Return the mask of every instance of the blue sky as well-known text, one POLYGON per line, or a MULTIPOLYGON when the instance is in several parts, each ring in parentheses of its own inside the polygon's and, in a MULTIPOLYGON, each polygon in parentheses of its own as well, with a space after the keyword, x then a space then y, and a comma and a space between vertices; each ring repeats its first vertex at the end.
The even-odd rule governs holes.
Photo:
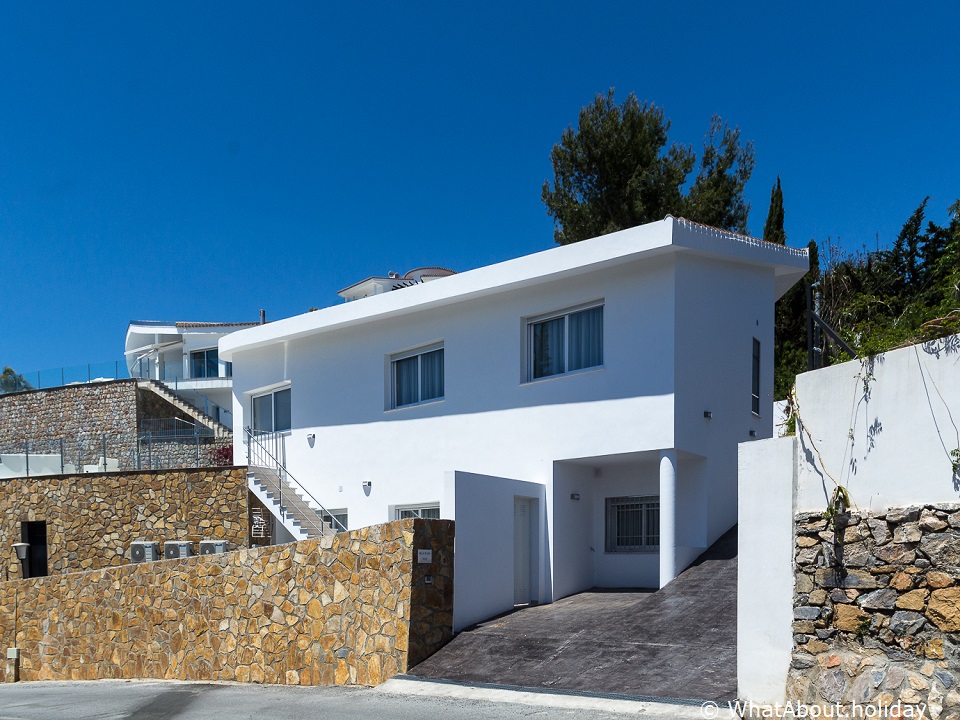
POLYGON ((464 270, 552 247, 552 225, 540 200, 540 186, 551 174, 549 150, 594 95, 611 87, 661 106, 672 121, 671 139, 700 148, 712 114, 719 114, 755 143, 757 164, 748 189, 751 233, 761 234, 773 182, 782 176, 789 244, 839 237, 847 248, 888 244, 923 197, 930 194, 930 218, 945 222, 947 206, 960 195, 960 53, 955 35, 960 13, 955 3, 633 2, 476 3, 225 3, 7 2, 0 4, 0 296, 0 363, 24 371, 119 358, 130 319, 253 321, 263 307, 271 320, 338 302, 336 291, 371 274, 435 264, 464 270))

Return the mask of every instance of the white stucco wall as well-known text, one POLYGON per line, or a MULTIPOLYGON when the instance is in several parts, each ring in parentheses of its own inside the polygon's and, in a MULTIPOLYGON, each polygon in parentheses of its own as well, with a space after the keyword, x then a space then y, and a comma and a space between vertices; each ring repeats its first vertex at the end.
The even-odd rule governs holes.
MULTIPOLYGON (((672 358, 672 275, 668 262, 651 262, 614 268, 552 285, 526 289, 423 312, 399 322, 387 320, 238 353, 234 359, 235 427, 249 416, 250 395, 280 382, 289 382, 292 392, 292 430, 286 438, 287 469, 327 507, 347 507, 352 527, 383 522, 394 504, 441 501, 444 473, 453 470, 552 484, 553 461, 673 446, 672 358), (523 382, 525 329, 524 318, 600 299, 604 301, 604 367, 534 382, 523 382), (389 410, 390 355, 441 340, 444 344, 445 398, 439 402, 389 410), (371 481, 370 494, 363 493, 362 482, 371 481), (317 436, 312 447, 307 440, 308 433, 317 436)), ((236 434, 237 457, 243 457, 242 436, 236 434)))
POLYGON ((773 387, 773 333, 776 292, 773 268, 683 254, 677 259, 675 352, 676 400, 675 430, 678 449, 705 459, 698 468, 691 463, 682 479, 704 497, 710 512, 703 515, 700 523, 686 528, 684 545, 704 550, 737 522, 737 444, 751 440, 750 431, 756 432, 758 438, 770 437, 773 387), (753 338, 761 341, 760 414, 752 412, 753 338), (713 418, 703 417, 708 410, 713 418))
POLYGON ((460 472, 450 472, 445 474, 444 505, 452 508, 455 516, 454 631, 458 632, 471 625, 512 609, 514 605, 514 497, 531 498, 534 502, 531 513, 532 554, 541 560, 532 565, 531 599, 537 603, 549 599, 546 542, 546 499, 543 484, 460 472))
POLYGON ((824 470, 847 488, 857 509, 870 511, 925 502, 956 502, 960 496, 960 485, 953 473, 949 452, 960 445, 960 335, 942 340, 891 351, 863 361, 852 361, 797 376, 797 393, 803 425, 813 438, 813 447, 805 433, 799 431, 800 453, 809 457, 799 468, 797 511, 824 509, 834 486, 824 470))
POLYGON ((737 617, 737 673, 739 698, 761 704, 782 703, 785 699, 787 671, 791 662, 794 576, 793 571, 794 523, 793 496, 795 484, 795 438, 776 438, 741 444, 739 448, 739 539, 737 617))

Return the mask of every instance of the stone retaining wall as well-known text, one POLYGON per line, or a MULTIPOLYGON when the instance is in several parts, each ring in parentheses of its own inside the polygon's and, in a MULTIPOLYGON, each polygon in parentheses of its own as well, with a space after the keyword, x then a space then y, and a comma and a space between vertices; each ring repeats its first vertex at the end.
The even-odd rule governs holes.
POLYGON ((5 571, 0 580, 21 577, 21 568, 11 545, 22 540, 20 521, 46 521, 48 548, 48 569, 51 574, 89 570, 126 564, 129 560, 128 546, 131 540, 143 539, 152 541, 218 539, 226 540, 234 548, 247 546, 248 493, 245 467, 86 474, 0 480, 0 561, 5 571))
POLYGON ((152 678, 316 685, 376 685, 426 658, 452 638, 454 522, 450 521, 409 519, 320 539, 216 555, 103 569, 98 571, 0 583, 0 648, 17 647, 21 649, 21 680, 65 679, 152 678), (432 550, 431 563, 418 563, 418 550, 432 550))
MULTIPOLYGON (((138 396, 136 380, 120 380, 83 384, 0 395, 0 448, 5 448, 4 452, 18 452, 24 441, 41 442, 56 438, 72 441, 82 438, 96 438, 104 435, 117 438, 122 446, 110 448, 117 456, 125 458, 131 455, 138 421, 138 396)), ((90 452, 79 460, 83 463, 96 463, 100 446, 93 442, 90 452)), ((53 448, 45 448, 40 452, 54 452, 53 448)))
POLYGON ((854 515, 837 523, 807 513, 796 518, 794 649, 787 690, 788 700, 810 704, 857 704, 925 706, 926 716, 939 720, 960 720, 960 504, 940 504, 889 510, 875 515, 854 515))
POLYGON ((233 441, 232 437, 212 437, 165 439, 160 440, 152 439, 148 444, 144 439, 140 440, 140 458, 143 466, 150 466, 157 469, 164 468, 180 468, 213 467, 220 465, 232 465, 233 441))

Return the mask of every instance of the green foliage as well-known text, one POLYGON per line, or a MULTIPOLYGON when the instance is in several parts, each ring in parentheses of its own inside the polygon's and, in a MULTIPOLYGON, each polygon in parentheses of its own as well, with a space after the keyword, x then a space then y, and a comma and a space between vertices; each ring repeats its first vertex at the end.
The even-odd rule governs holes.
POLYGON ((19 374, 9 366, 5 366, 0 374, 0 393, 7 393, 33 389, 32 385, 26 380, 22 374, 19 374))
MULTIPOLYGON (((929 221, 924 225, 928 199, 924 199, 906 222, 891 248, 843 255, 835 246, 829 246, 827 268, 821 283, 822 293, 821 316, 862 355, 875 354, 903 345, 932 339, 960 331, 960 216, 960 201, 950 207, 950 221, 943 227, 929 221)), ((829 360, 836 361, 841 358, 834 354, 829 360)))
POLYGON ((542 199, 556 226, 554 236, 558 244, 567 244, 660 219, 668 213, 736 232, 745 232, 749 207, 742 193, 754 167, 753 143, 741 143, 740 131, 714 116, 706 139, 698 174, 687 194, 683 194, 688 178, 696 163, 696 155, 690 147, 667 142, 670 123, 661 109, 650 103, 640 103, 632 92, 621 105, 616 105, 613 88, 580 110, 577 130, 568 127, 550 153, 555 181, 542 184, 542 199))
POLYGON ((699 173, 682 207, 682 214, 689 219, 724 229, 742 233, 747 233, 747 221, 750 208, 743 195, 745 186, 751 175, 754 167, 754 153, 752 141, 741 145, 741 134, 738 128, 731 128, 718 117, 714 115, 704 147, 699 173))
POLYGON ((778 176, 775 184, 771 192, 771 199, 763 234, 763 240, 782 245, 786 245, 786 235, 784 227, 784 208, 780 177, 778 176))

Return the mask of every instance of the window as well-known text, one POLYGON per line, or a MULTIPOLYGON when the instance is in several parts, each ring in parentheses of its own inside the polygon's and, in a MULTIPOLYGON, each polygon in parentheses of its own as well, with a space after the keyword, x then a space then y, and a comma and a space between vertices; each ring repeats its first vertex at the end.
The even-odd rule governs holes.
POLYGON ((659 550, 659 496, 628 496, 606 498, 606 532, 605 551, 611 553, 646 552, 659 550))
POLYGON ((290 430, 292 426, 291 419, 291 389, 289 388, 279 389, 263 395, 252 397, 252 426, 254 431, 261 432, 276 432, 290 430))
POLYGON ((395 515, 397 520, 412 518, 429 519, 440 519, 440 509, 439 504, 432 504, 430 505, 397 507, 395 515))
POLYGON ((752 413, 760 415, 760 341, 754 338, 753 343, 752 376, 752 413))
POLYGON ((530 349, 528 380, 534 380, 603 365, 603 305, 538 319, 528 323, 528 342, 530 349))
POLYGON ((392 396, 391 407, 396 408, 444 398, 444 347, 431 346, 391 358, 392 396))
POLYGON ((219 376, 218 363, 218 352, 217 347, 199 351, 191 352, 190 356, 191 360, 191 378, 215 378, 219 376))
POLYGON ((348 512, 345 508, 321 513, 321 517, 322 521, 330 526, 334 532, 342 532, 348 528, 348 512))

